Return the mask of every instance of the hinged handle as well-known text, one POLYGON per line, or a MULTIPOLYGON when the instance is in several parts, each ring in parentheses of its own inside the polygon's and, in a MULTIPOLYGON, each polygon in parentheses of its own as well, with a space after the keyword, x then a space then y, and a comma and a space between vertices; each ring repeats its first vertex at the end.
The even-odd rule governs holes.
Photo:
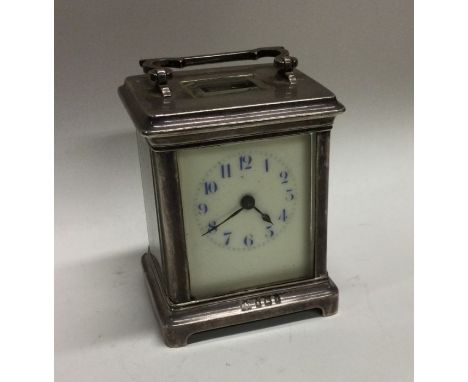
POLYGON ((168 78, 172 76, 172 70, 169 68, 183 68, 189 66, 217 63, 246 60, 257 60, 264 57, 274 57, 274 64, 278 69, 278 74, 284 77, 292 84, 296 84, 296 78, 293 72, 298 63, 297 58, 290 56, 288 51, 283 47, 264 47, 251 50, 216 54, 184 57, 172 58, 166 58, 144 59, 139 61, 139 63, 145 73, 149 74, 151 80, 153 80, 158 87, 163 97, 171 97, 171 91, 167 83, 168 78))

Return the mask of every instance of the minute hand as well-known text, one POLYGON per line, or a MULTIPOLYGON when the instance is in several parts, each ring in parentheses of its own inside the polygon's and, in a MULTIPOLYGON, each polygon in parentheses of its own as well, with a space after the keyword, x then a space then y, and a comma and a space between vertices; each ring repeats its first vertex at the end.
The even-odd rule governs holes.
POLYGON ((240 208, 229 216, 224 220, 218 224, 212 227, 206 232, 201 236, 203 236, 215 230, 220 226, 235 216, 243 210, 245 208, 240 208))

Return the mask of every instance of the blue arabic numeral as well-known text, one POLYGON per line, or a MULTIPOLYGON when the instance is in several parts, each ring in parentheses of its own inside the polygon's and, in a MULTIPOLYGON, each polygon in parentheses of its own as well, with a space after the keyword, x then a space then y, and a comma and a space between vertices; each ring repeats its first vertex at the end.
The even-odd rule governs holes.
POLYGON ((230 178, 231 176, 231 166, 228 162, 228 164, 223 164, 220 166, 221 176, 222 178, 226 178, 226 177, 230 178))
POLYGON ((267 230, 266 237, 270 237, 270 238, 274 236, 275 232, 274 234, 273 226, 271 225, 270 225, 266 227, 267 230))
POLYGON ((244 243, 246 247, 251 247, 254 243, 254 239, 252 234, 249 234, 244 237, 244 243))
POLYGON ((224 237, 225 242, 224 240, 225 247, 226 246, 228 246, 230 241, 230 237, 232 233, 233 232, 225 232, 223 233, 224 237))
POLYGON ((201 204, 198 204, 198 209, 200 214, 206 214, 208 212, 208 208, 207 204, 203 203, 199 203, 201 204))
POLYGON ((249 155, 241 155, 239 158, 239 162, 240 170, 252 169, 252 157, 249 155))
POLYGON ((208 232, 217 231, 216 223, 217 222, 213 220, 208 223, 208 232))
POLYGON ((286 170, 282 170, 284 171, 281 171, 279 175, 281 179, 281 183, 283 184, 288 183, 288 172, 286 170))
POLYGON ((281 213, 278 219, 284 222, 287 220, 288 216, 287 217, 286 209, 282 209, 281 213))
POLYGON ((217 182, 211 181, 205 181, 204 186, 204 190, 206 195, 213 193, 217 191, 218 187, 216 183, 217 182))

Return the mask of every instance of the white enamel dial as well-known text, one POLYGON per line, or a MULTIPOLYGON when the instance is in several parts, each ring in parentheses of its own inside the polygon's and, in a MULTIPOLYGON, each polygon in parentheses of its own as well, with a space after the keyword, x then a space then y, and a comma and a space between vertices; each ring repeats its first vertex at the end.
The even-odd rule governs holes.
POLYGON ((295 178, 293 171, 276 153, 251 149, 242 149, 240 146, 238 152, 233 155, 223 158, 214 165, 203 175, 198 188, 194 204, 194 209, 200 229, 200 234, 220 247, 227 250, 238 250, 249 251, 273 242, 284 230, 294 216, 297 194, 295 178))
POLYGON ((211 297, 247 288, 310 277, 313 267, 311 208, 312 193, 311 188, 311 143, 313 139, 309 134, 275 138, 178 150, 177 156, 184 223, 186 251, 189 268, 190 292, 196 298, 211 297))

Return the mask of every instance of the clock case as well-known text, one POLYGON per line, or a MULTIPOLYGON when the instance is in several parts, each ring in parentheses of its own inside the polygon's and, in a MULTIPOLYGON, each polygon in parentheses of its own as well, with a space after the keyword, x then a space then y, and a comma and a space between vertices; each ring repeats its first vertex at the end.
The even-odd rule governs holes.
POLYGON ((326 263, 327 253, 327 208, 330 132, 335 116, 345 110, 333 93, 297 69, 297 60, 281 47, 272 47, 236 52, 199 56, 141 60, 140 64, 146 74, 128 77, 119 89, 119 94, 136 127, 150 247, 141 259, 153 306, 165 343, 171 347, 185 346, 190 335, 195 333, 312 309, 319 309, 323 316, 336 314, 338 306, 338 289, 328 275, 326 263), (314 261, 313 278, 259 286, 211 298, 197 300, 191 296, 189 267, 186 254, 184 229, 176 150, 188 147, 201 146, 284 136, 294 134, 311 134, 311 237, 313 241, 314 261), (263 57, 273 57, 273 63, 198 69, 187 71, 174 71, 170 68, 243 60, 256 60, 263 57))

